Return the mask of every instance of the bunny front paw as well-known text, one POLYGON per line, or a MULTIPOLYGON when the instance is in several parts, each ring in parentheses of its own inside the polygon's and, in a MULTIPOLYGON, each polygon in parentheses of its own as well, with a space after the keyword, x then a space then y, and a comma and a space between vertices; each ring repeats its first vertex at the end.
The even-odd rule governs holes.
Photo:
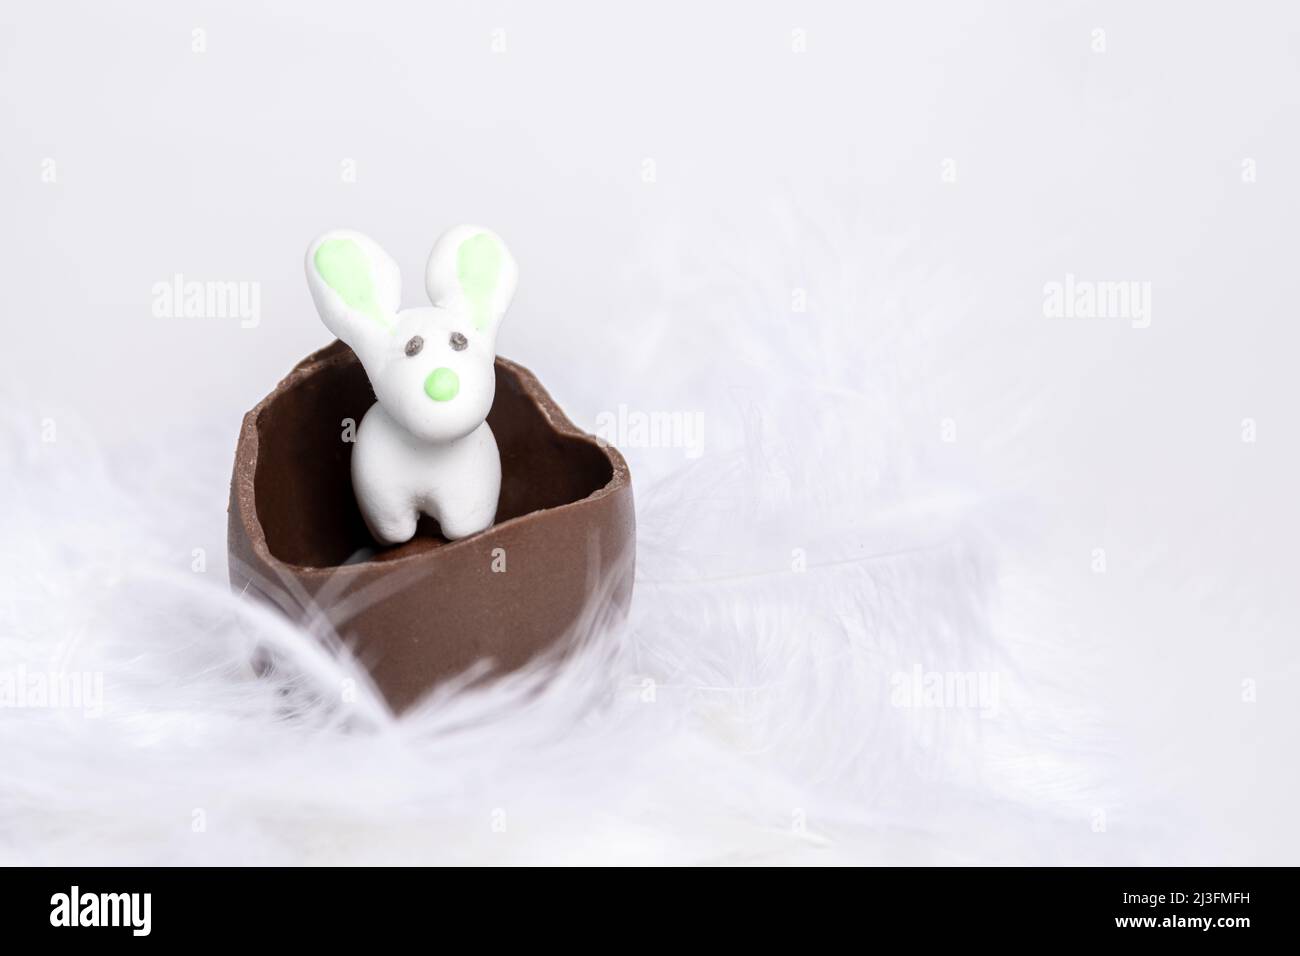
POLYGON ((412 509, 385 511, 378 511, 362 507, 362 514, 368 529, 377 542, 386 546, 401 544, 410 540, 415 534, 420 513, 412 509))
POLYGON ((463 513, 443 516, 439 522, 439 526, 443 536, 450 540, 458 540, 487 529, 492 525, 495 515, 495 507, 491 513, 463 513))

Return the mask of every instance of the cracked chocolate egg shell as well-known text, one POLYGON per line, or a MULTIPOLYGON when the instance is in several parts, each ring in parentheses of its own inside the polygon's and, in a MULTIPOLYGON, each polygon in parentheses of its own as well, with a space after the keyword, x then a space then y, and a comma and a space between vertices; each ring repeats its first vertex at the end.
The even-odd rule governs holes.
POLYGON ((411 542, 380 549, 369 535, 354 498, 350 479, 351 433, 375 400, 365 373, 351 349, 337 341, 303 360, 243 421, 232 478, 228 531, 229 572, 232 589, 269 602, 296 619, 320 611, 369 672, 395 711, 408 707, 438 682, 485 662, 488 674, 513 670, 546 653, 562 654, 583 636, 592 619, 607 621, 624 616, 631 598, 635 544, 635 520, 629 469, 619 452, 576 428, 527 369, 497 357, 495 399, 488 418, 502 457, 502 486, 496 521, 490 529, 451 543, 438 536, 436 523, 426 517, 411 542))

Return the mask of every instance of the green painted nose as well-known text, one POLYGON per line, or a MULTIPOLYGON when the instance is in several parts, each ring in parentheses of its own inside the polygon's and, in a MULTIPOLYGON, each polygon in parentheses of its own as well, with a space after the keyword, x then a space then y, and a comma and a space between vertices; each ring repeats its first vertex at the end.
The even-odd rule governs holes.
POLYGON ((452 369, 445 367, 440 367, 433 370, 425 380, 424 389, 427 395, 435 401, 449 401, 457 395, 459 390, 459 377, 452 369))

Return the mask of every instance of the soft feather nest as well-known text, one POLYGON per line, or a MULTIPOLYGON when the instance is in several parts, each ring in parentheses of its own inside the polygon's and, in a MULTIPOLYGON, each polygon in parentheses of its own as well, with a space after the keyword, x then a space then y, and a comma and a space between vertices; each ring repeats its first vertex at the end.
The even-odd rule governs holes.
POLYGON ((919 398, 935 318, 910 315, 905 290, 923 277, 898 268, 887 282, 871 275, 899 265, 905 251, 851 224, 813 236, 786 216, 788 247, 812 240, 838 251, 815 279, 817 321, 792 334, 786 248, 761 249, 738 228, 715 247, 734 251, 704 268, 674 236, 663 236, 628 281, 646 291, 646 315, 693 310, 700 347, 683 356, 679 339, 648 319, 608 350, 608 387, 625 382, 630 407, 670 407, 703 416, 708 440, 699 458, 671 448, 628 448, 638 500, 637 584, 631 619, 611 630, 594 608, 580 655, 484 686, 443 688, 402 719, 393 719, 346 651, 300 629, 228 592, 221 549, 195 552, 195 543, 223 540, 233 422, 212 422, 144 449, 90 440, 62 413, 56 441, 43 441, 32 409, 8 402, 0 607, 0 668, 7 674, 102 674, 102 708, 11 706, 0 717, 0 838, 13 863, 1081 862, 1103 858, 1092 815, 1113 802, 1104 733, 1064 688, 1068 652, 1046 632, 1027 633, 1028 584, 1021 563, 1008 563, 1008 503, 981 491, 981 476, 904 423, 928 415, 919 398), (977 701, 927 696, 935 676, 986 678, 977 701), (276 666, 267 672, 251 666, 258 648, 273 648, 276 666), (658 392, 637 390, 653 368, 658 392))

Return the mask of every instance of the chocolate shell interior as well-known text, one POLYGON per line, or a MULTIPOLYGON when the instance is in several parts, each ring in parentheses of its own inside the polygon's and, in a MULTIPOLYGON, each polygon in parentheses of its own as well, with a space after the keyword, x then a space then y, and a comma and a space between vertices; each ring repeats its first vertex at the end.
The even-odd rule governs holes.
MULTIPOLYGON (((293 384, 263 409, 257 420, 259 454, 255 477, 256 509, 271 556, 299 567, 330 568, 365 554, 370 560, 385 561, 417 554, 445 545, 434 520, 425 517, 412 541, 396 547, 379 549, 365 526, 353 494, 350 473, 351 444, 342 439, 349 422, 353 432, 375 399, 363 367, 356 361, 335 361, 350 350, 341 341, 314 355, 316 371, 293 384)), ((511 365, 500 359, 496 365, 496 397, 488 418, 502 458, 502 487, 496 523, 584 499, 609 484, 614 470, 608 455, 588 438, 574 438, 553 429, 511 365)))

